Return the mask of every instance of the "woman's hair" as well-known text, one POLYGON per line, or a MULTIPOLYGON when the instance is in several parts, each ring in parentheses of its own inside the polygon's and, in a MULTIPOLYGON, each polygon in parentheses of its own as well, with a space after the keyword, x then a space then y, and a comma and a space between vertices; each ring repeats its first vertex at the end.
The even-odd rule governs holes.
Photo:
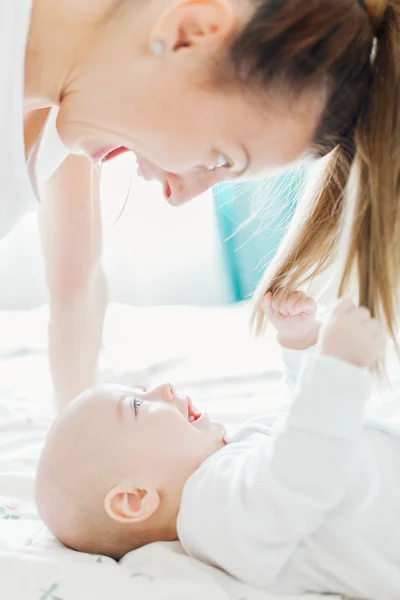
POLYGON ((333 264, 341 269, 340 294, 348 290, 353 282, 357 283, 359 303, 369 307, 373 315, 383 320, 394 339, 396 330, 396 318, 400 275, 400 0, 366 0, 366 9, 356 0, 257 0, 254 16, 232 45, 231 54, 238 76, 257 87, 283 89, 294 94, 314 89, 327 91, 327 102, 311 149, 316 157, 324 157, 322 176, 311 194, 309 189, 300 201, 293 221, 286 237, 264 276, 255 295, 251 321, 257 333, 262 330, 265 321, 262 309, 262 298, 267 291, 284 294, 310 281, 333 264))

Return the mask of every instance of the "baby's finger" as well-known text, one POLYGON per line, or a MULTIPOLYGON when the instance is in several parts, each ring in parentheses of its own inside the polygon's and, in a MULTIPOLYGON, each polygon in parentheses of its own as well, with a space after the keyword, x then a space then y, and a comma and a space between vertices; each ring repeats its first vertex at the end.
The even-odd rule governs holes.
POLYGON ((273 311, 277 314, 284 315, 285 311, 284 305, 286 301, 278 300, 274 295, 272 298, 272 307, 273 311))
POLYGON ((382 328, 380 324, 377 320, 373 318, 369 318, 369 320, 365 323, 365 327, 367 331, 375 337, 375 336, 379 336, 382 334, 383 336, 382 329, 382 328))
POLYGON ((361 307, 357 309, 356 308, 356 312, 354 316, 357 318, 358 322, 363 323, 367 323, 370 319, 371 321, 371 314, 369 310, 365 307, 361 307))
POLYGON ((287 301, 288 301, 287 297, 285 297, 279 302, 277 302, 276 309, 280 316, 285 317, 285 318, 290 315, 289 314, 287 307, 287 301))
POLYGON ((371 326, 368 322, 367 326, 369 329, 369 333, 373 342, 375 350, 377 356, 383 356, 385 351, 386 345, 386 341, 384 333, 379 323, 374 322, 371 326))
POLYGON ((270 317, 273 313, 273 309, 272 302, 273 296, 271 292, 269 292, 264 296, 263 303, 263 310, 267 317, 270 317))
POLYGON ((317 313, 317 305, 314 299, 310 297, 306 296, 299 300, 294 307, 292 313, 293 315, 297 314, 304 313, 310 316, 315 316, 317 313))
POLYGON ((292 315, 297 313, 299 311, 295 310, 295 308, 296 304, 307 297, 306 296, 302 291, 298 290, 293 292, 292 292, 289 296, 287 300, 287 309, 288 313, 292 315))
POLYGON ((273 298, 272 292, 268 292, 264 297, 263 301, 264 303, 264 307, 271 307, 272 305, 272 296, 273 298))
POLYGON ((334 309, 332 314, 337 317, 343 315, 348 314, 354 311, 356 307, 355 306, 353 301, 349 298, 343 298, 339 299, 334 309))

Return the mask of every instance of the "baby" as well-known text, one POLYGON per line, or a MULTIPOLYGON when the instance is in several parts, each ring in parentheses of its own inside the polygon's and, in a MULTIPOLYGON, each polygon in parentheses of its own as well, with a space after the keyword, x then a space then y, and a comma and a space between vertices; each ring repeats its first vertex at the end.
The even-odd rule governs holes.
POLYGON ((379 326, 366 308, 358 308, 349 300, 340 300, 327 324, 317 322, 315 302, 299 291, 278 302, 269 293, 264 300, 265 312, 276 330, 283 352, 292 399, 285 408, 250 421, 231 439, 226 436, 224 427, 196 409, 190 399, 177 393, 171 385, 163 385, 150 392, 139 392, 116 386, 88 391, 73 402, 60 416, 49 433, 37 471, 36 500, 43 520, 58 539, 75 550, 104 554, 118 559, 131 550, 152 542, 179 540, 188 554, 223 569, 243 581, 276 593, 333 592, 377 600, 399 600, 400 594, 400 428, 393 424, 364 419, 369 392, 368 368, 383 354, 383 338, 379 326))

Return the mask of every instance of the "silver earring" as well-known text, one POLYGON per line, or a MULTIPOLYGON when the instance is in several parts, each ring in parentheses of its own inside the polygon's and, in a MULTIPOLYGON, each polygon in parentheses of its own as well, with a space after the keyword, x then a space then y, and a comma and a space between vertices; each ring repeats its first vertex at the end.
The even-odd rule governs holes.
POLYGON ((152 54, 156 56, 161 56, 159 55, 165 54, 164 53, 166 49, 166 45, 163 41, 159 40, 157 40, 152 43, 151 48, 152 54))

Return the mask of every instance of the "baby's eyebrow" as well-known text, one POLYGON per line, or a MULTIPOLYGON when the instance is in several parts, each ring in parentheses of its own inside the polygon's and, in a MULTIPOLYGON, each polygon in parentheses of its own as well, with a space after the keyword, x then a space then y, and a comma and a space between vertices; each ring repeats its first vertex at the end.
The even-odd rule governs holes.
POLYGON ((125 410, 124 410, 126 403, 127 398, 131 398, 132 396, 131 394, 125 393, 120 396, 119 397, 116 404, 116 411, 121 422, 122 421, 124 420, 124 414, 125 410))

